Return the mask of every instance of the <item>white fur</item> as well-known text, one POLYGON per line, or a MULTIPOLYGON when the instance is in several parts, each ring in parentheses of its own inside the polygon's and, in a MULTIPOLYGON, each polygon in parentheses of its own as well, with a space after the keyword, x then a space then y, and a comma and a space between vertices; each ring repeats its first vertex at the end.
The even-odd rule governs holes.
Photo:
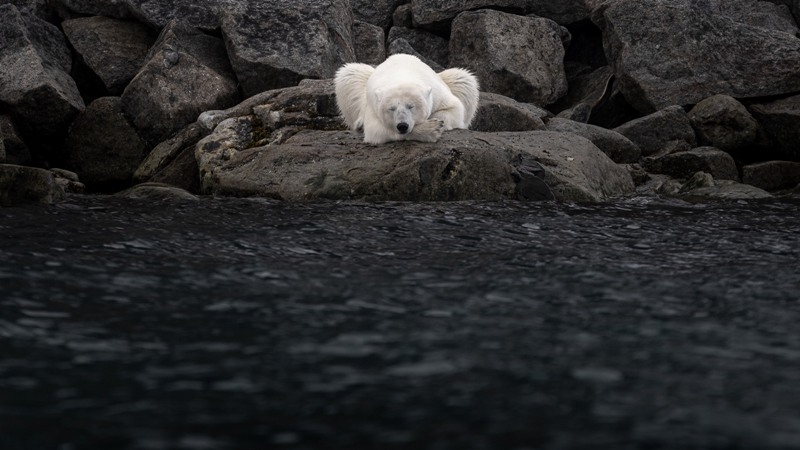
POLYGON ((357 63, 346 64, 336 72, 335 81, 337 104, 346 124, 354 131, 363 129, 365 142, 375 144, 399 140, 413 140, 431 142, 438 140, 443 131, 459 128, 468 128, 477 110, 479 95, 479 86, 476 77, 466 70, 457 68, 449 69, 437 74, 426 64, 413 55, 395 54, 375 68, 365 64, 357 63))

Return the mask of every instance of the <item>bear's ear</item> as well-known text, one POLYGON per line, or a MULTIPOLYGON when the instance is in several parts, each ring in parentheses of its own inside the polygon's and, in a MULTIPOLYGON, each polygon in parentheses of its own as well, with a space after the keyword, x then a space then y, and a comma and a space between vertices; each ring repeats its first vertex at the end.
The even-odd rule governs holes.
POLYGON ((379 104, 381 101, 383 93, 383 90, 381 89, 375 89, 374 92, 376 103, 377 104, 379 104))
POLYGON ((428 104, 432 104, 433 100, 433 88, 434 87, 431 86, 427 87, 426 98, 426 100, 430 103, 428 104))

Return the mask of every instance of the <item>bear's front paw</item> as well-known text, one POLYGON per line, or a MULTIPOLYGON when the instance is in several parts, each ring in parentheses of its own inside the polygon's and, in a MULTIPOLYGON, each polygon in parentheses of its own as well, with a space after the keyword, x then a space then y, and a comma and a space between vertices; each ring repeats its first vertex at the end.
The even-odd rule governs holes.
POLYGON ((431 119, 416 126, 414 132, 416 140, 427 142, 437 142, 445 130, 445 125, 443 120, 439 119, 431 119))

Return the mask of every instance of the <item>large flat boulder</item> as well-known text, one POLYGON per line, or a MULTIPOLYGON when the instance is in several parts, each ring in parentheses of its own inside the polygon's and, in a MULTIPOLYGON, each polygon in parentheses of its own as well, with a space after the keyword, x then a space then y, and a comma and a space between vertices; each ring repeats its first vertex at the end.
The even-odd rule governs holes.
POLYGON ((735 98, 751 98, 800 92, 800 39, 791 34, 739 22, 710 6, 700 7, 695 0, 617 0, 605 3, 593 13, 594 20, 603 30, 607 56, 614 69, 625 98, 642 113, 649 113, 671 105, 690 105, 716 94, 725 94, 735 98))
POLYGON ((310 201, 322 199, 429 201, 477 199, 486 200, 514 199, 537 200, 553 199, 569 202, 595 202, 632 192, 634 187, 628 171, 614 163, 588 140, 572 134, 548 132, 520 132, 486 133, 458 130, 446 133, 437 143, 395 142, 379 146, 364 144, 359 137, 349 132, 325 131, 302 131, 279 145, 250 147, 257 132, 257 122, 249 117, 240 117, 223 121, 214 133, 197 144, 196 152, 204 194, 258 196, 294 201, 310 201))
POLYGON ((353 19, 351 4, 346 0, 323 1, 319 0, 296 0, 290 8, 283 0, 266 0, 257 2, 233 2, 221 12, 221 27, 230 60, 238 78, 243 94, 247 97, 267 90, 296 85, 303 78, 331 78, 343 63, 356 61, 352 35, 353 19))

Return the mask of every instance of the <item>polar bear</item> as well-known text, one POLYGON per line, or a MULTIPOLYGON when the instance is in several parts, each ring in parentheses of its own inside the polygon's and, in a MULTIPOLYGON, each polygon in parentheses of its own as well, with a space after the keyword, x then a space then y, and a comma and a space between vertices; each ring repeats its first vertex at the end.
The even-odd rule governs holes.
POLYGON ((447 69, 437 74, 432 68, 413 55, 395 54, 376 67, 361 63, 349 63, 338 69, 334 79, 337 104, 347 126, 354 131, 364 130, 364 142, 371 144, 382 144, 390 141, 409 140, 428 142, 436 142, 444 131, 458 128, 467 129, 475 116, 479 100, 479 86, 477 78, 467 70, 458 68, 447 69))

